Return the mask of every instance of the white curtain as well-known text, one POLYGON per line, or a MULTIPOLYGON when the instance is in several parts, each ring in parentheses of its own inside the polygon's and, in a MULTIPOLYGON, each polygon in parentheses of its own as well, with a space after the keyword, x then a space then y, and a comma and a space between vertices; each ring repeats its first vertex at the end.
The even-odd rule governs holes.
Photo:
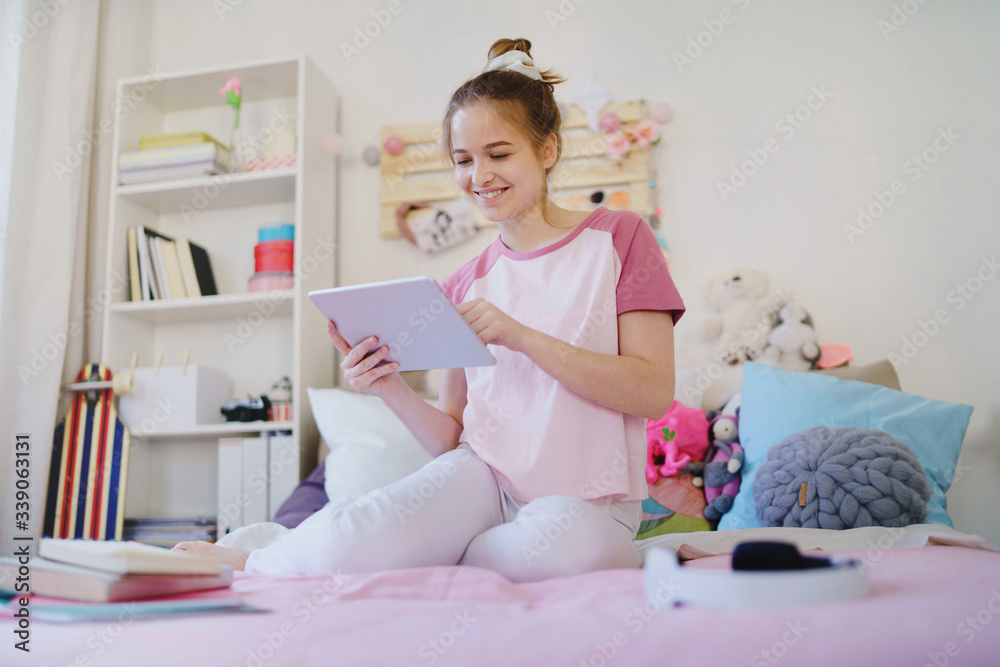
POLYGON ((14 118, 16 106, 19 55, 20 51, 16 46, 20 31, 24 0, 10 0, 0 4, 0 35, 8 35, 7 39, 0 43, 0 303, 2 303, 4 280, 2 268, 9 213, 10 183, 14 130, 14 118))
POLYGON ((57 418, 60 385, 81 367, 86 339, 83 302, 85 286, 92 145, 88 145, 94 121, 101 2, 97 0, 63 3, 26 0, 14 40, 5 30, 3 49, 18 48, 16 111, 9 201, 0 201, 9 214, 2 265, 2 311, 0 315, 0 548, 2 554, 14 554, 14 536, 35 536, 35 549, 41 532, 53 431, 57 418), (18 433, 30 437, 30 490, 28 530, 20 530, 15 523, 15 444, 18 433))

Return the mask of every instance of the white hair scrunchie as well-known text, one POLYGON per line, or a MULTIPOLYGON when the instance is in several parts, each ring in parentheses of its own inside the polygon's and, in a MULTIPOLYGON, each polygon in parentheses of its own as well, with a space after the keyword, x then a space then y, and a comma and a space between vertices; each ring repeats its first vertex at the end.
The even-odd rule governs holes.
POLYGON ((542 76, 540 70, 534 66, 533 60, 526 53, 516 50, 511 50, 491 60, 484 71, 503 70, 517 72, 536 80, 542 80, 542 76))

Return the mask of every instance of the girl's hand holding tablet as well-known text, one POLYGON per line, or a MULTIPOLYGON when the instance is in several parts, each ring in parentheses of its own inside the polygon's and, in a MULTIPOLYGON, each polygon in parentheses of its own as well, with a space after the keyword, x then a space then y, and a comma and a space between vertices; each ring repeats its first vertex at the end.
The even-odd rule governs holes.
POLYGON ((345 378, 354 390, 384 398, 390 393, 393 383, 401 380, 397 370, 398 366, 395 362, 379 365, 388 354, 389 348, 385 345, 378 347, 379 343, 375 336, 370 336, 352 348, 338 331, 334 322, 328 320, 327 325, 328 333, 335 346, 344 357, 341 365, 345 378))

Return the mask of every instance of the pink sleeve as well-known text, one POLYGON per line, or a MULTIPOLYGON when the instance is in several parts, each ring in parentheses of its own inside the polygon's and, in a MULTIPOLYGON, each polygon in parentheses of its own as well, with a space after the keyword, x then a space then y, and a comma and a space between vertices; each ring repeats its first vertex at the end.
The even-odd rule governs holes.
POLYGON ((685 311, 685 306, 669 272, 664 256, 653 232, 641 217, 637 215, 619 221, 614 232, 614 244, 622 265, 616 296, 618 314, 636 310, 651 310, 670 311, 675 325, 685 311))
POLYGON ((486 248, 482 253, 465 264, 457 271, 444 281, 441 288, 452 302, 457 305, 463 301, 473 282, 487 274, 500 255, 497 247, 499 240, 486 248))

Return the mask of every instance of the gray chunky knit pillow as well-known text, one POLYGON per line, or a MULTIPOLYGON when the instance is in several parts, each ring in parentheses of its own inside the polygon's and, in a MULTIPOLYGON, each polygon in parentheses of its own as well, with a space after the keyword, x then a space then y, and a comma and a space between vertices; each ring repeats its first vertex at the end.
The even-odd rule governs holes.
POLYGON ((931 494, 925 471, 913 453, 907 446, 881 430, 850 427, 815 427, 790 436, 769 450, 766 461, 758 471, 753 487, 756 513, 763 526, 805 527, 839 529, 875 525, 896 527, 923 522, 927 512, 926 503, 931 494))

